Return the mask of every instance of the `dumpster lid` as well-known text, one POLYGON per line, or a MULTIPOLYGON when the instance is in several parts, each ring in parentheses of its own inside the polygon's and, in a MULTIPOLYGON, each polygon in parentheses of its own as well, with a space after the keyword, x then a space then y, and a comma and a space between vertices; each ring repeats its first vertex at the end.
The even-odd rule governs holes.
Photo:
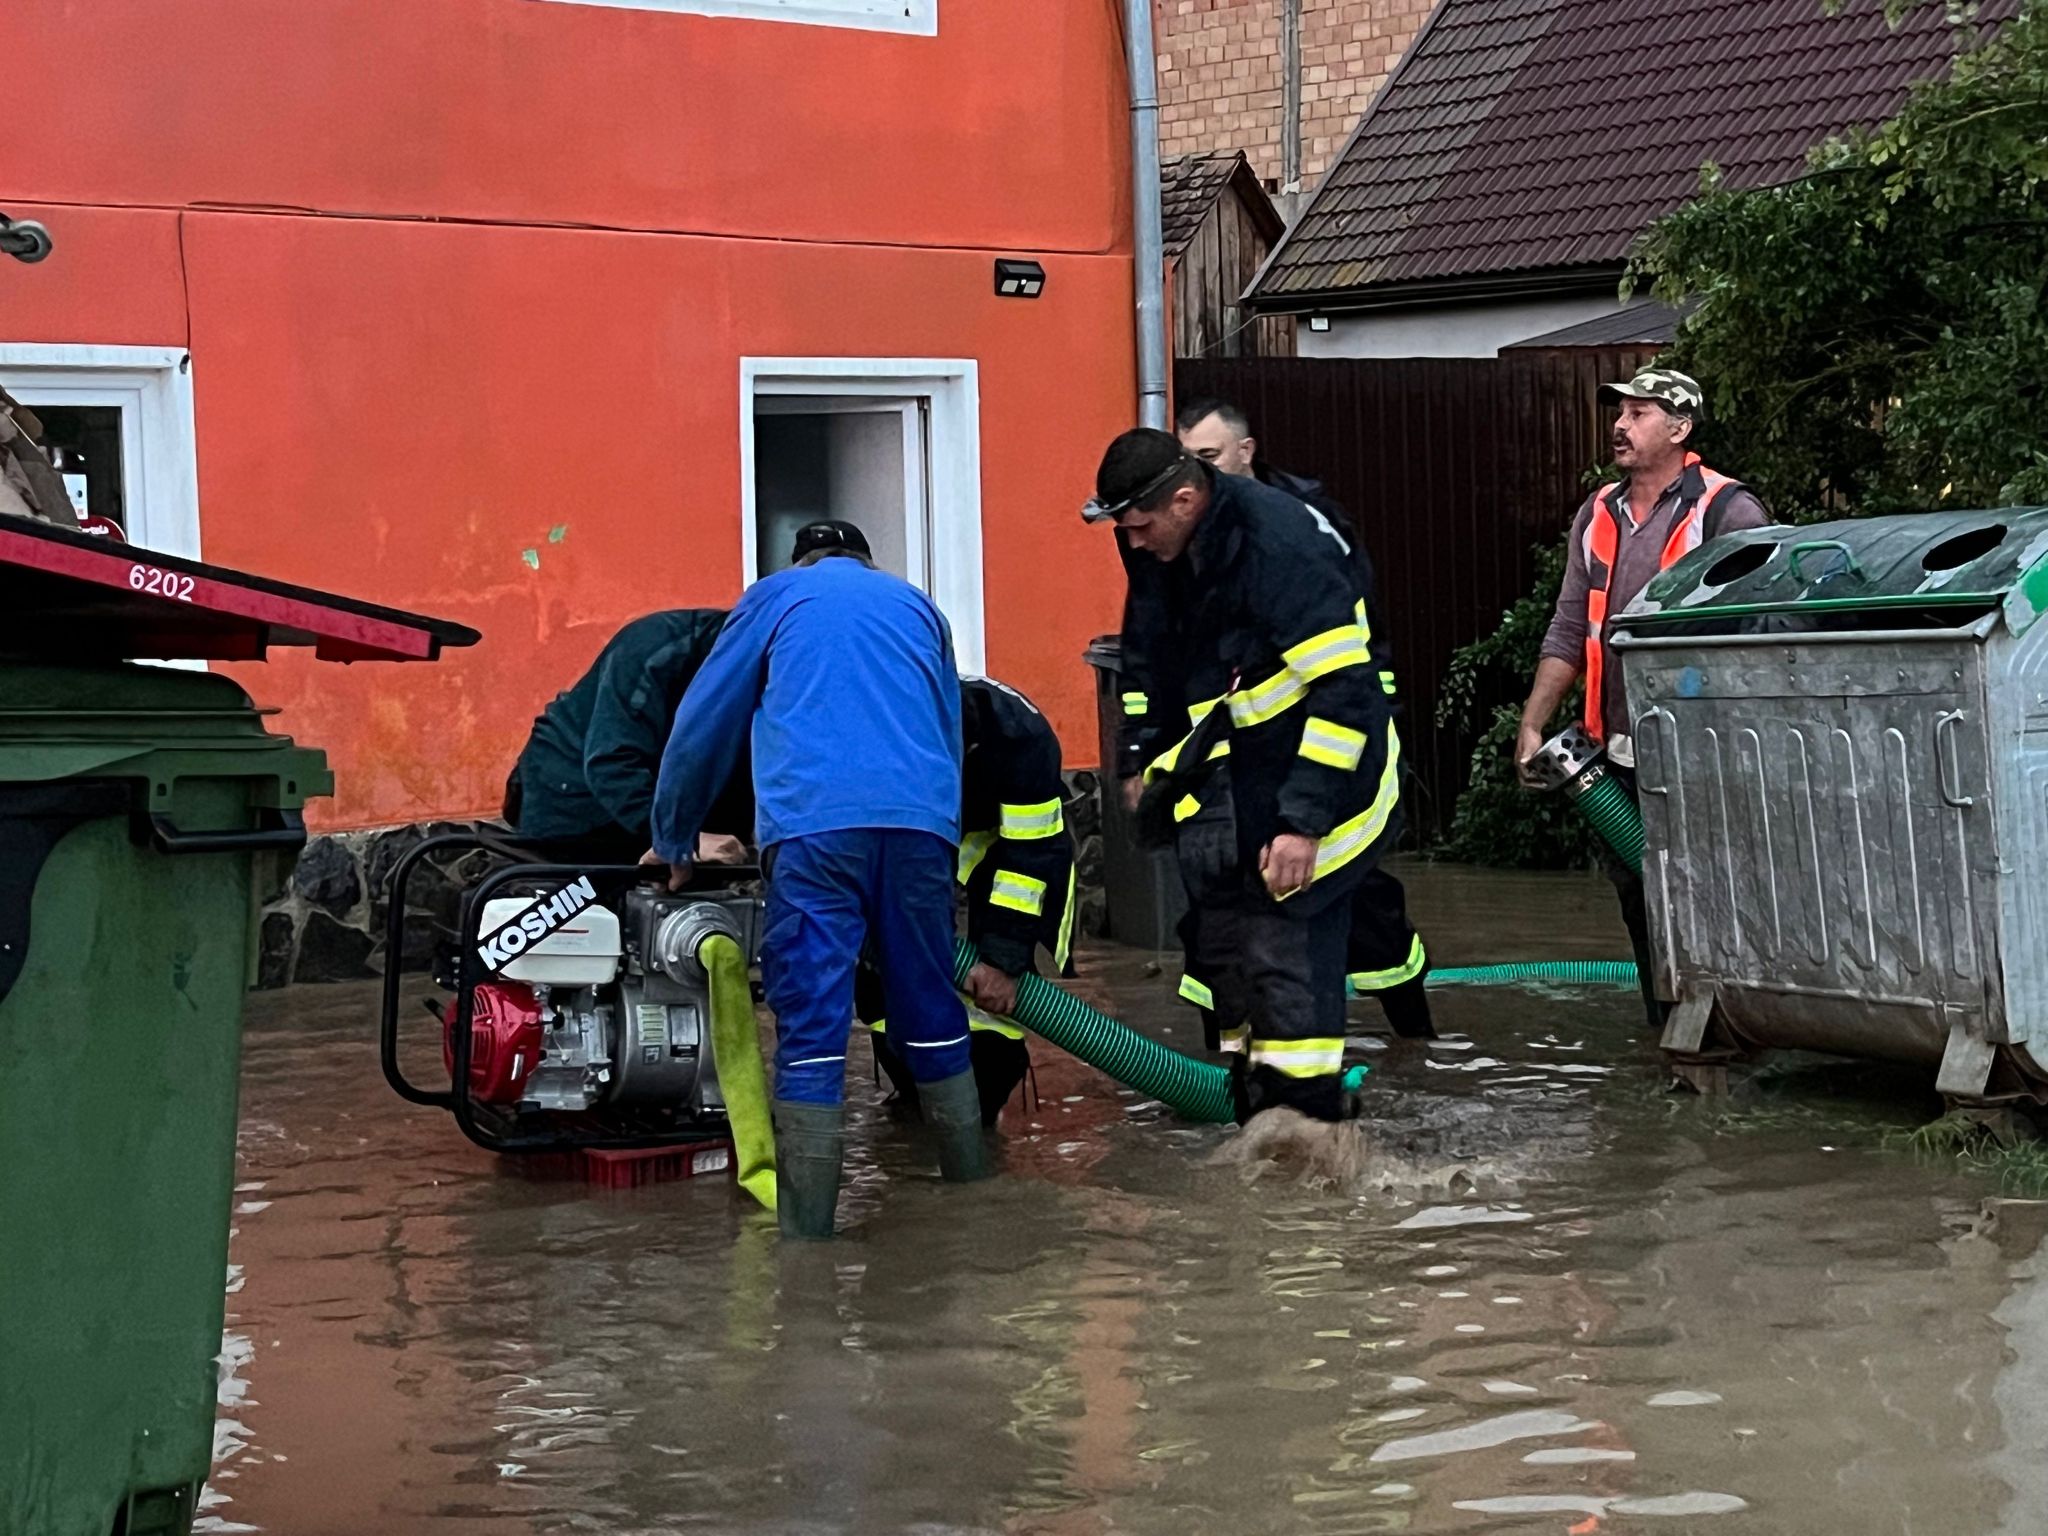
POLYGON ((2023 633, 2048 605, 2048 507, 1896 515, 1746 530, 1717 537, 1654 578, 1625 610, 1616 626, 1647 634, 1674 626, 1775 615, 1889 616, 1885 622, 1911 622, 1914 614, 1952 624, 2003 607, 2012 630, 2023 633))
POLYGON ((323 660, 434 660, 444 646, 473 646, 481 636, 464 626, 263 578, 25 519, 0 517, 0 654, 12 659, 97 661, 128 658, 226 660, 260 660, 272 646, 309 646, 323 660))

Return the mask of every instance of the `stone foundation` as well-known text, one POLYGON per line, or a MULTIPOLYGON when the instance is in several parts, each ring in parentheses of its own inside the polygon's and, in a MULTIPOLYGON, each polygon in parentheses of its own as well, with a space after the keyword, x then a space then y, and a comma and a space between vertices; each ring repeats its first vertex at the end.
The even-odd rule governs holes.
MULTIPOLYGON (((296 984, 374 979, 385 973, 389 875, 400 859, 428 835, 482 828, 503 835, 500 825, 445 823, 333 834, 312 839, 288 878, 263 904, 256 986, 267 989, 296 984)), ((490 858, 480 851, 456 851, 443 858, 430 857, 412 876, 399 964, 406 971, 424 970, 430 965, 439 928, 455 926, 462 891, 479 879, 490 858)), ((1077 936, 1099 937, 1106 933, 1102 832, 1097 774, 1086 770, 1068 773, 1067 823, 1077 848, 1077 936)))

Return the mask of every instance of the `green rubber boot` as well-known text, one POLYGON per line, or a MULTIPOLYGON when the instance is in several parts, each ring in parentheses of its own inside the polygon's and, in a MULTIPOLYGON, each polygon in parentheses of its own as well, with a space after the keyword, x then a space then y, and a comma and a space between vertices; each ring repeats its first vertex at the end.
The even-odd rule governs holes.
POLYGON ((995 1170, 983 1129, 980 1096, 972 1070, 937 1081, 921 1083, 919 1087, 925 1120, 936 1140, 942 1177, 950 1182, 970 1182, 990 1177, 995 1170))
POLYGON ((777 1100, 773 1104, 778 1229, 785 1239, 826 1240, 834 1236, 836 1205, 843 1168, 844 1106, 828 1106, 777 1100))

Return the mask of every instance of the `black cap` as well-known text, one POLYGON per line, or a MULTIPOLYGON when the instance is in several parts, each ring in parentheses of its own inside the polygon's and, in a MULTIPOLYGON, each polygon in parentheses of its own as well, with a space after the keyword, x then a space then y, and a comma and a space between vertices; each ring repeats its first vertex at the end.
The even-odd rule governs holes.
POLYGON ((1118 436, 1107 448, 1096 475, 1096 495, 1083 509, 1084 518, 1092 522, 1113 520, 1154 494, 1191 460, 1176 437, 1159 429, 1133 428, 1118 436))
POLYGON ((846 550, 866 558, 872 558, 872 552, 866 537, 856 525, 842 520, 824 520, 804 525, 795 535, 791 559, 793 564, 820 550, 839 549, 846 550))

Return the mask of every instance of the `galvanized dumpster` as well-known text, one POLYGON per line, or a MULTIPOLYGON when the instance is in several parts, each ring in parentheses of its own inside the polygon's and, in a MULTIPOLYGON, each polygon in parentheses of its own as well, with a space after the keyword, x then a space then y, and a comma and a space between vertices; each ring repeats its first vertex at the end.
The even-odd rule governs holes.
POLYGON ((1676 1003, 1662 1043, 1679 1068, 1701 1073, 1761 1048, 1790 1047, 1939 1064, 1938 1089, 1959 1101, 2048 1097, 2048 623, 2048 508, 1892 517, 1758 530, 1717 539, 1661 574, 1617 620, 1613 644, 1625 667, 1646 835, 1645 873, 1659 992, 1676 1003))

